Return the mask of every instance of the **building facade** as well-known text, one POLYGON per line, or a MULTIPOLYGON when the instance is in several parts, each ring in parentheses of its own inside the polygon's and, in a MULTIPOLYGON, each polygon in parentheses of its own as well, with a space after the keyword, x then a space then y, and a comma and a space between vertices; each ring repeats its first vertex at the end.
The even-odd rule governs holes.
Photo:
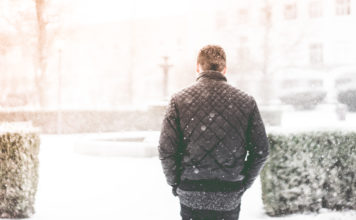
MULTIPOLYGON (((135 104, 148 104, 167 99, 164 95, 163 71, 161 67, 164 55, 169 57, 168 90, 170 94, 194 82, 196 59, 199 49, 206 44, 218 44, 224 47, 228 56, 228 78, 231 83, 255 96, 260 102, 268 104, 277 103, 280 93, 292 87, 298 87, 298 79, 312 78, 303 86, 309 88, 318 87, 333 89, 338 76, 346 72, 356 73, 356 30, 356 0, 253 0, 249 1, 235 0, 223 0, 207 7, 194 7, 191 13, 184 15, 158 18, 129 20, 118 22, 98 24, 69 24, 63 29, 61 54, 54 48, 48 58, 48 107, 56 109, 59 91, 63 108, 99 108, 110 109, 135 104), (60 75, 62 83, 57 83, 60 75)), ((24 75, 33 76, 33 69, 26 68, 24 75)), ((30 66, 33 58, 29 57, 25 62, 30 66)))
MULTIPOLYGON (((235 48, 231 54, 234 58, 234 68, 237 84, 247 85, 245 88, 258 96, 263 101, 264 97, 259 94, 266 94, 265 89, 256 82, 260 81, 261 85, 270 84, 274 99, 282 90, 292 86, 298 86, 298 78, 319 77, 323 87, 329 90, 335 89, 332 81, 344 73, 346 67, 356 75, 356 32, 353 28, 356 24, 356 2, 352 0, 288 0, 284 1, 268 0, 262 1, 255 0, 251 1, 235 1, 225 1, 225 6, 216 11, 216 28, 217 38, 225 42, 227 46, 235 48), (288 78, 290 84, 282 86, 284 78, 288 78), (255 90, 261 88, 260 92, 255 90)), ((314 85, 311 79, 310 87, 319 85, 314 85)))

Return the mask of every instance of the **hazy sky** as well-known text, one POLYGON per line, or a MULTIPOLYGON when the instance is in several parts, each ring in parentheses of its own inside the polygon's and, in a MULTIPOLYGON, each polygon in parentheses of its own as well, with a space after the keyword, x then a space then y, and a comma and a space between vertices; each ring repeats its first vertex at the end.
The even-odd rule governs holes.
POLYGON ((163 17, 166 16, 183 15, 197 9, 200 10, 208 10, 213 7, 217 0, 74 0, 67 2, 75 2, 71 17, 72 21, 82 23, 97 23, 115 21, 126 19, 135 18, 163 17))

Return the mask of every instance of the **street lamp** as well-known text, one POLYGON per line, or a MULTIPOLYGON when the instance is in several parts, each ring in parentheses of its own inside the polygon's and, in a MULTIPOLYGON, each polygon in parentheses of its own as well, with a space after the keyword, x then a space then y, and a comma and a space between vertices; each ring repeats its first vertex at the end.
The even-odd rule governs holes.
POLYGON ((57 40, 55 46, 56 51, 57 49, 58 57, 58 66, 57 73, 58 73, 57 77, 58 81, 57 94, 57 133, 60 134, 62 133, 62 57, 63 45, 63 41, 61 40, 57 40))
POLYGON ((168 60, 169 58, 169 56, 163 56, 164 61, 163 62, 160 66, 163 70, 163 97, 166 98, 168 97, 168 77, 169 69, 174 65, 169 64, 168 60))

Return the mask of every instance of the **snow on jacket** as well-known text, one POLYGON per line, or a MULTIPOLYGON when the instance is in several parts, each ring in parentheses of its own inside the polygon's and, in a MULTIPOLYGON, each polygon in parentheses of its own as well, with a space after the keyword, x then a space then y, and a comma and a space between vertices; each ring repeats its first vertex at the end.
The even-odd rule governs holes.
POLYGON ((168 184, 174 187, 178 186, 181 191, 208 192, 222 192, 226 193, 243 191, 251 186, 267 158, 268 154, 268 141, 263 122, 254 98, 227 83, 225 76, 221 72, 207 71, 200 74, 196 83, 172 96, 163 121, 159 143, 159 156, 168 184))

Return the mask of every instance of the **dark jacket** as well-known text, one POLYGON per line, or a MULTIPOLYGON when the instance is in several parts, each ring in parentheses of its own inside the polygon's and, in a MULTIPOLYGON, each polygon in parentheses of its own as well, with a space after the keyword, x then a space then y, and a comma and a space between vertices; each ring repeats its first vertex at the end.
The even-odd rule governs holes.
POLYGON ((268 155, 268 142, 264 126, 256 103, 253 97, 228 84, 224 75, 215 71, 208 71, 200 74, 196 83, 172 96, 163 121, 159 143, 159 155, 168 184, 174 187, 179 186, 179 189, 195 191, 234 191, 249 188, 258 174, 268 155))

